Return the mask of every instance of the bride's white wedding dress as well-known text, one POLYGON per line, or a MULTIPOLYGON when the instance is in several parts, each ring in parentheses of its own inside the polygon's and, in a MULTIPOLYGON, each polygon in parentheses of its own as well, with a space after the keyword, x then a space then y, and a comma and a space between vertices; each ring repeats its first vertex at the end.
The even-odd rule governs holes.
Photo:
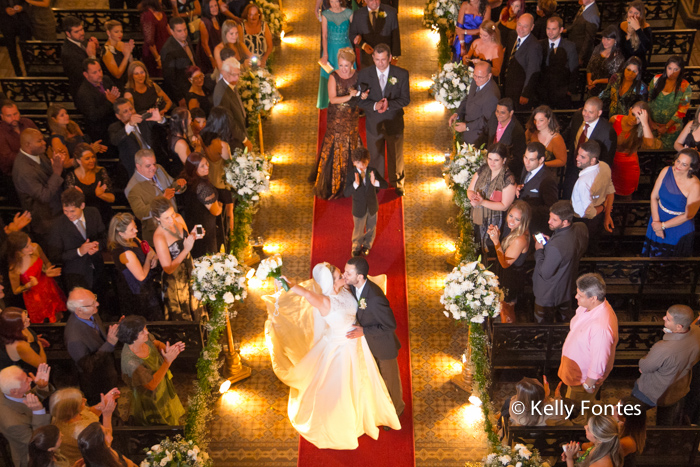
MULTIPOLYGON (((351 292, 344 289, 337 294, 330 294, 330 312, 324 317, 304 299, 292 292, 282 292, 275 308, 276 295, 262 297, 268 304, 269 318, 265 326, 273 368, 279 379, 290 387, 288 413, 291 423, 304 438, 319 448, 354 449, 358 447, 358 437, 366 433, 374 439, 378 439, 380 425, 400 430, 400 424, 392 402, 364 336, 357 339, 348 339, 345 334, 354 326, 358 302, 351 292)), ((319 287, 313 279, 299 285, 320 293, 319 287)))

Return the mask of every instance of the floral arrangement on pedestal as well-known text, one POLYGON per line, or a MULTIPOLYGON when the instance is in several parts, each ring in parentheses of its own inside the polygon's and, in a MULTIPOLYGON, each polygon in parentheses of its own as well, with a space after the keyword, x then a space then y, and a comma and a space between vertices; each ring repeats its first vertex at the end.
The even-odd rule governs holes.
POLYGON ((164 439, 158 444, 151 447, 146 453, 146 458, 141 462, 140 467, 212 467, 213 463, 208 454, 200 449, 192 440, 187 441, 178 435, 172 441, 168 438, 164 439))
POLYGON ((451 59, 452 52, 451 43, 454 38, 457 19, 461 3, 463 3, 459 0, 427 0, 424 10, 423 17, 423 26, 439 33, 440 39, 437 45, 438 55, 438 64, 441 66, 446 63, 451 59))
POLYGON ((472 208, 467 196, 467 189, 472 177, 481 166, 485 163, 487 150, 483 149, 477 149, 474 145, 468 144, 456 143, 456 152, 443 172, 447 186, 454 191, 455 203, 464 211, 468 213, 472 208))
POLYGON ((542 460, 537 449, 529 450, 524 444, 516 444, 513 448, 506 446, 499 445, 496 449, 483 460, 483 467, 550 467, 549 463, 542 460))
POLYGON ((208 307, 210 318, 206 325, 208 336, 205 346, 197 363, 197 377, 195 393, 189 400, 185 434, 187 439, 195 442, 201 449, 205 449, 208 443, 206 435, 207 425, 213 404, 212 391, 220 383, 219 366, 219 355, 222 349, 219 342, 227 322, 229 309, 234 303, 244 300, 247 295, 245 277, 247 268, 239 263, 236 256, 224 252, 222 246, 222 251, 216 254, 202 257, 195 260, 192 275, 192 289, 195 297, 208 307))
POLYGON ((472 81, 473 69, 466 66, 461 63, 454 63, 450 62, 443 65, 441 72, 433 76, 433 83, 431 86, 431 90, 436 101, 440 103, 448 109, 452 110, 457 109, 462 101, 467 96, 472 81))
POLYGON ((273 107, 281 100, 281 96, 276 86, 274 78, 266 68, 258 67, 242 71, 237 86, 242 102, 247 114, 247 120, 248 124, 247 133, 249 140, 253 141, 257 141, 258 128, 262 117, 267 116, 273 107))
POLYGON ((280 36, 286 24, 286 19, 278 4, 267 0, 254 0, 254 4, 260 9, 262 20, 267 23, 271 33, 274 36, 280 36))
POLYGON ((444 315, 459 320, 466 319, 473 323, 483 323, 486 317, 497 317, 500 312, 500 303, 504 298, 504 293, 499 287, 499 281, 497 276, 478 261, 464 262, 454 268, 445 280, 445 288, 440 300, 441 304, 445 305, 444 315))

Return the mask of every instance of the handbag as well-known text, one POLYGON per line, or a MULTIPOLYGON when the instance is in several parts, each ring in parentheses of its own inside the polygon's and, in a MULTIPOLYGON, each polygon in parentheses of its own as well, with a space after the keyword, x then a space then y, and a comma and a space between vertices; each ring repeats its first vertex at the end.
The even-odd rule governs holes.
POLYGON ((500 302, 501 309, 500 313, 501 319, 501 323, 516 323, 515 310, 515 305, 504 301, 500 302))

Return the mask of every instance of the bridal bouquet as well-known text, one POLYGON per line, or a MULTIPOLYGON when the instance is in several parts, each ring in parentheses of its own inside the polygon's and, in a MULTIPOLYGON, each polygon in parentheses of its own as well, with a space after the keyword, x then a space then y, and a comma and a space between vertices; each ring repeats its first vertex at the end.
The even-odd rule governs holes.
POLYGON ((496 447, 496 452, 489 454, 483 461, 483 467, 550 467, 549 463, 542 460, 537 449, 528 450, 524 444, 516 444, 514 448, 500 445, 496 447))
POLYGON ((275 255, 273 256, 262 260, 256 271, 256 277, 261 280, 266 280, 269 276, 280 281, 285 291, 289 291, 289 285, 281 276, 282 259, 280 255, 275 255))
POLYGON ((458 108, 461 102, 468 95, 473 73, 473 69, 469 68, 460 62, 457 63, 449 62, 443 66, 442 71, 433 77, 433 83, 431 87, 435 100, 440 103, 448 109, 454 109, 458 108))
POLYGON ((274 107, 281 97, 276 86, 275 80, 267 69, 259 67, 241 72, 240 78, 237 86, 244 106, 248 115, 248 121, 257 124, 257 119, 250 116, 265 115, 274 107))
POLYGON ((425 6, 422 20, 424 27, 437 31, 441 29, 445 30, 450 29, 454 30, 461 3, 461 0, 428 0, 425 6))
POLYGON ((168 438, 163 440, 158 444, 151 447, 146 453, 146 458, 141 462, 140 467, 210 467, 214 464, 206 452, 202 452, 196 444, 192 441, 187 441, 179 435, 172 440, 168 438))
POLYGON ((214 255, 204 256, 195 260, 192 275, 192 283, 193 293, 196 299, 201 301, 206 305, 218 305, 222 302, 227 305, 231 305, 236 301, 242 301, 247 295, 245 280, 245 266, 241 266, 235 256, 222 251, 214 255))
POLYGON ((261 17, 267 23, 271 33, 274 36, 280 36, 281 33, 286 23, 285 15, 282 13, 278 4, 267 0, 254 0, 254 4, 260 9, 261 17))
POLYGON ((474 173, 485 163, 487 150, 483 149, 478 149, 473 145, 469 144, 457 143, 457 150, 454 156, 443 172, 446 183, 455 193, 455 200, 457 204, 462 210, 467 211, 472 208, 467 196, 467 189, 474 173))
POLYGON ((492 272, 488 270, 478 260, 470 263, 463 262, 452 270, 445 280, 445 289, 439 301, 445 306, 444 314, 457 320, 466 319, 475 323, 483 323, 485 317, 497 317, 500 312, 500 303, 504 298, 504 293, 499 287, 498 277, 492 272))
POLYGON ((260 199, 260 193, 269 191, 269 180, 271 168, 271 164, 268 159, 254 152, 249 153, 237 148, 233 153, 230 159, 225 162, 224 171, 224 182, 232 191, 237 200, 246 204, 250 204, 260 199))

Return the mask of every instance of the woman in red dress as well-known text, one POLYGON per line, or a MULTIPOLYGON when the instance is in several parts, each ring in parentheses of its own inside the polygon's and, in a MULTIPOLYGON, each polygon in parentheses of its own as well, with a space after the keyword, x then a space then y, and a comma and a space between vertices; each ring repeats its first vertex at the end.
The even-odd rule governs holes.
POLYGON ((145 64, 151 76, 162 77, 162 66, 160 60, 160 51, 167 40, 170 36, 168 28, 168 19, 166 14, 163 10, 160 0, 143 0, 139 5, 139 9, 142 11, 140 20, 144 41, 142 52, 142 60, 145 64))
POLYGON ((60 275, 61 269, 52 265, 44 254, 40 246, 32 242, 26 233, 19 231, 10 233, 7 238, 7 254, 9 269, 9 277, 13 292, 17 295, 22 294, 28 315, 32 323, 43 323, 47 318, 52 324, 62 318, 63 312, 67 310, 65 295, 59 288, 53 278, 60 275))

